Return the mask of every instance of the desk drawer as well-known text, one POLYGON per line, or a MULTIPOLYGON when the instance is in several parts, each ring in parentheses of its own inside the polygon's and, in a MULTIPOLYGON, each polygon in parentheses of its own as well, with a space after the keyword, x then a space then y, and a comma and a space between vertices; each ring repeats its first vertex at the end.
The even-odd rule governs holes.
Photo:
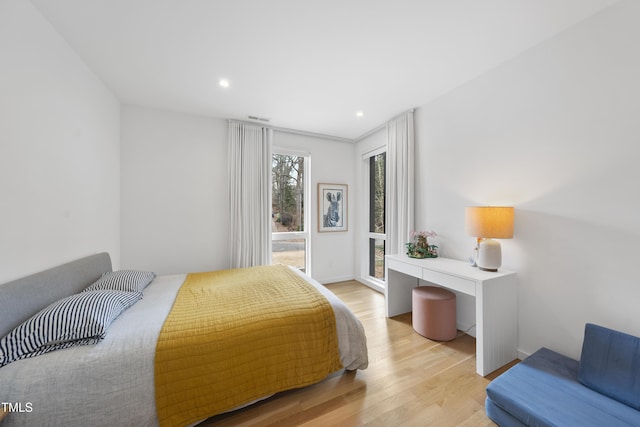
POLYGON ((422 269, 422 279, 429 282, 457 291, 470 295, 475 296, 476 294, 474 281, 427 269, 422 269))
POLYGON ((390 259, 387 259, 387 268, 396 271, 418 278, 422 278, 422 267, 390 259))

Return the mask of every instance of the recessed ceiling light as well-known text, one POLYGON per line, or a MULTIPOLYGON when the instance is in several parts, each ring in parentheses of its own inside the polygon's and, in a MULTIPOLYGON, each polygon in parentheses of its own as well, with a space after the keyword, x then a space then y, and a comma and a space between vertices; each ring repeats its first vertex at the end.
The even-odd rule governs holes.
POLYGON ((356 114, 357 117, 363 117, 364 114, 363 111, 357 111, 356 114))
POLYGON ((219 81, 219 85, 224 88, 230 87, 229 86, 229 81, 226 79, 222 79, 219 81))

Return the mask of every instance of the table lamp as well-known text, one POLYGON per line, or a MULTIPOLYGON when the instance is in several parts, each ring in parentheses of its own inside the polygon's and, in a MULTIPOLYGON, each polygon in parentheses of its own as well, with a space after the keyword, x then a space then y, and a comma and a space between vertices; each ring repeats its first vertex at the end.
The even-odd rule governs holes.
POLYGON ((499 242, 492 239, 509 239, 513 237, 514 223, 514 207, 496 207, 488 206, 486 207, 467 207, 465 215, 465 225, 466 233, 477 238, 477 244, 476 248, 477 254, 475 261, 478 267, 482 270, 496 272, 501 265, 501 247, 499 242))

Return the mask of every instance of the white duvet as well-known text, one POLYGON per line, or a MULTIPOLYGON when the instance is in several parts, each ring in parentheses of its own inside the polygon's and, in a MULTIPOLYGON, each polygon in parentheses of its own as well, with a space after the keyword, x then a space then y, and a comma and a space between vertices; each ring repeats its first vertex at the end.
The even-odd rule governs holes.
MULTIPOLYGON (((9 413, 1 427, 58 425, 63 426, 157 426, 154 391, 154 358, 156 341, 165 319, 170 310, 177 292, 187 275, 158 276, 144 291, 144 297, 112 323, 103 341, 95 345, 82 346, 56 351, 28 359, 20 360, 0 368, 0 402, 12 404, 13 408, 23 412, 9 413)), ((297 272, 315 286, 331 302, 336 318, 339 346, 342 364, 347 370, 366 369, 368 362, 365 334, 361 323, 336 296, 324 287, 307 276, 297 272)))

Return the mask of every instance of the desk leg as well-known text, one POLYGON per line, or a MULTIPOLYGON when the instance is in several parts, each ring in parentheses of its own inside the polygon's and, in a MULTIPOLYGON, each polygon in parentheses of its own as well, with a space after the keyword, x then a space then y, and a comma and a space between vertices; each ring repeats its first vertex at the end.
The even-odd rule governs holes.
POLYGON ((418 286, 418 279, 400 272, 387 268, 386 273, 385 302, 386 316, 391 317, 412 311, 412 289, 418 286))
POLYGON ((476 347, 477 369, 478 374, 485 376, 517 358, 517 328, 518 324, 517 313, 517 285, 513 277, 500 277, 484 283, 484 287, 477 285, 476 302, 476 347))

